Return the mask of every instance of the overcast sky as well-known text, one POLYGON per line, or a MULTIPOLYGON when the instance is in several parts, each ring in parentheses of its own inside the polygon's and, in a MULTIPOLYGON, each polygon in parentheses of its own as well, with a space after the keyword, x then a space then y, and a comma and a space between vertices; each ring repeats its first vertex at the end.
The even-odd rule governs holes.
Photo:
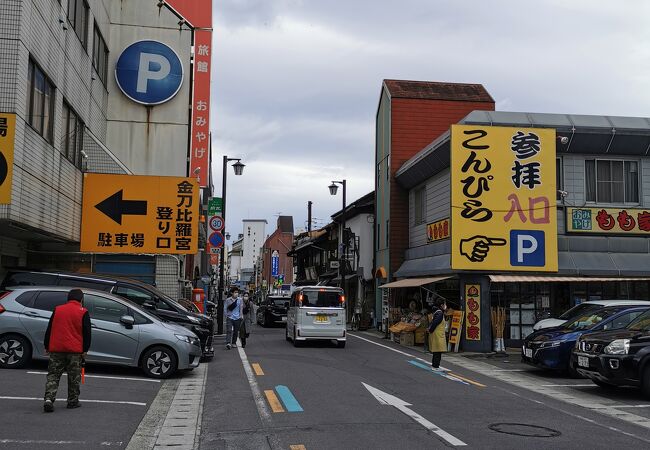
POLYGON ((324 225, 341 206, 341 196, 330 197, 327 187, 333 179, 347 179, 349 202, 373 190, 374 140, 375 117, 382 79, 398 79, 482 83, 495 100, 497 110, 641 116, 650 116, 650 2, 643 0, 538 0, 534 1, 461 0, 214 0, 214 37, 212 93, 213 172, 217 196, 221 188, 222 156, 241 157, 246 166, 243 177, 235 177, 229 168, 227 225, 232 235, 241 232, 243 218, 260 218, 269 220, 268 235, 275 229, 276 214, 293 215, 296 228, 305 228, 308 200, 314 201, 314 216, 324 225))

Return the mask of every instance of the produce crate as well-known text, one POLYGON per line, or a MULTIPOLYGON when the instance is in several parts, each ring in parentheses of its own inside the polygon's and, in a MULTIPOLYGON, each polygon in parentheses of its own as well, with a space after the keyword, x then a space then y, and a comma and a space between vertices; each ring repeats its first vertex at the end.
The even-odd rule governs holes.
POLYGON ((414 344, 414 333, 412 332, 404 332, 400 334, 400 338, 399 342, 401 345, 408 346, 413 346, 414 344))
POLYGON ((426 337, 426 328, 417 328, 415 332, 415 344, 424 344, 426 337))

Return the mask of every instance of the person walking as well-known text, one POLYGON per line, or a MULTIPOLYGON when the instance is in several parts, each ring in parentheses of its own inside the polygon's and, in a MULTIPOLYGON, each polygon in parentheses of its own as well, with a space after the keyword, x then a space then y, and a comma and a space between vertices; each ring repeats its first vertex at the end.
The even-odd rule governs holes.
POLYGON ((254 319, 255 315, 254 308, 254 302, 249 299, 249 293, 243 293, 242 316, 243 314, 239 335, 243 348, 247 347, 246 346, 246 341, 250 334, 254 319))
POLYGON ((84 293, 79 289, 71 289, 68 294, 66 303, 55 308, 48 324, 44 340, 44 347, 49 356, 48 371, 45 390, 44 405, 44 412, 53 412, 57 392, 61 376, 65 371, 68 376, 68 385, 67 408, 71 409, 81 407, 79 401, 82 365, 91 344, 91 324, 88 310, 82 306, 84 293))
POLYGON ((226 318, 226 328, 227 332, 226 337, 226 349, 231 349, 234 345, 236 348, 236 342, 239 334, 239 330, 242 322, 242 302, 239 296, 239 289, 235 287, 231 291, 230 297, 227 298, 224 305, 226 318))
POLYGON ((429 337, 429 349, 432 353, 432 371, 439 371, 441 361, 442 353, 447 352, 447 344, 445 330, 444 312, 447 308, 445 299, 437 298, 434 303, 435 307, 431 321, 428 327, 429 337))

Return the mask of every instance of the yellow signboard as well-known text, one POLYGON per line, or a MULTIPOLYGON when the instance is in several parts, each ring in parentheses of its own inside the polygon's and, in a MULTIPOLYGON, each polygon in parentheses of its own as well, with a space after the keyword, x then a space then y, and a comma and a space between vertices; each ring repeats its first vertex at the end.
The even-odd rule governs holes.
POLYGON ((449 350, 453 349, 457 353, 459 346, 464 315, 463 311, 456 310, 453 313, 449 331, 449 350))
POLYGON ((13 165, 14 144, 15 130, 15 114, 4 113, 0 113, 0 204, 11 204, 12 181, 13 165))
POLYGON ((451 133, 451 218, 453 227, 451 262, 452 269, 498 271, 557 271, 558 263, 557 249, 555 129, 520 128, 462 125, 453 125, 451 133))
POLYGON ((571 233, 587 233, 610 234, 639 235, 650 235, 650 209, 616 208, 566 207, 567 211, 566 230, 571 233))
POLYGON ((105 253, 138 253, 193 254, 197 252, 198 244, 199 200, 199 187, 196 178, 124 175, 84 174, 81 240, 81 251, 105 253))
POLYGON ((481 338, 481 320, 480 316, 481 312, 481 288, 479 284, 465 284, 465 291, 466 320, 465 335, 466 340, 470 340, 479 341, 481 338))
POLYGON ((427 239, 428 243, 434 242, 439 240, 446 239, 450 237, 450 222, 449 218, 447 218, 431 223, 427 224, 427 239))

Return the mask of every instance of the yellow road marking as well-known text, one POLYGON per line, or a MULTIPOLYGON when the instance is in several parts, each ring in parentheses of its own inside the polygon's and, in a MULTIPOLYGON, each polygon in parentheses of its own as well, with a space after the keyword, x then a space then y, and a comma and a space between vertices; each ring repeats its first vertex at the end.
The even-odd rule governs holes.
POLYGON ((283 407, 278 398, 273 390, 265 390, 264 392, 270 405, 273 412, 276 413, 280 413, 285 412, 285 411, 283 407))
POLYGON ((258 376, 263 376, 264 374, 264 373, 261 367, 258 363, 257 363, 250 364, 254 370, 255 374, 258 376))
POLYGON ((306 450, 306 447, 303 445, 290 445, 290 450, 306 450))
POLYGON ((461 376, 455 373, 449 372, 447 372, 447 374, 454 377, 462 380, 469 383, 479 387, 486 387, 486 386, 482 384, 469 379, 461 376))

